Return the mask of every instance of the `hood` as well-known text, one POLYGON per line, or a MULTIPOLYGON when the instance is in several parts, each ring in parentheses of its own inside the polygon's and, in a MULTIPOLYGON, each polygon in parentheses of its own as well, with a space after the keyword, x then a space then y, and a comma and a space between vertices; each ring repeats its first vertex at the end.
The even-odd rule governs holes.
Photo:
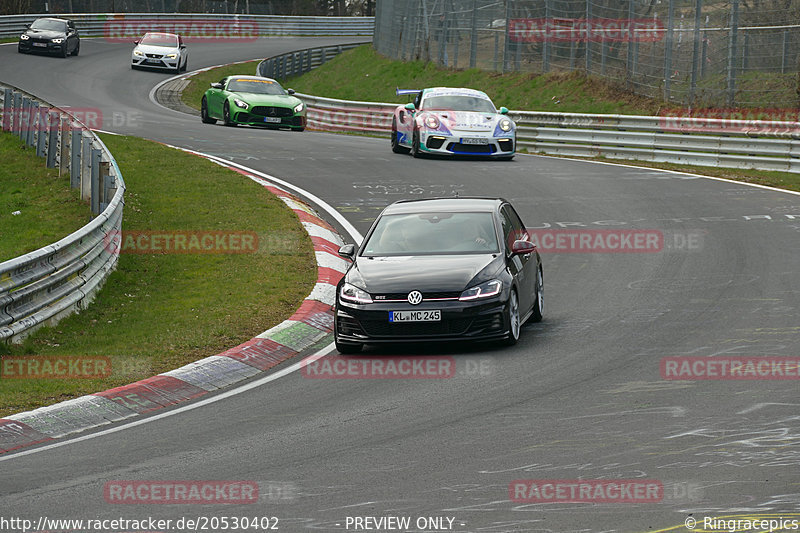
POLYGON ((434 113, 449 130, 480 132, 489 132, 493 131, 498 117, 496 114, 488 113, 460 111, 439 111, 434 113))
POLYGON ((27 29, 24 33, 32 38, 43 39, 65 38, 66 34, 61 31, 47 30, 31 29, 27 29))
POLYGON ((134 48, 146 54, 151 54, 166 55, 172 53, 177 53, 181 50, 177 47, 146 45, 139 44, 134 48))
POLYGON ((418 291, 424 292, 460 292, 474 285, 492 278, 502 266, 504 261, 501 255, 484 254, 464 255, 402 256, 368 258, 359 256, 346 277, 347 281, 373 294, 418 291))

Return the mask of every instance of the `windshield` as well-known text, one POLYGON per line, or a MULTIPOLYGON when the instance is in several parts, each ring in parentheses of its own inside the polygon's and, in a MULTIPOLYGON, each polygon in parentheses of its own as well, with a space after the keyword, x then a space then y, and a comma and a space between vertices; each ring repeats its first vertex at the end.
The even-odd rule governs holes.
POLYGON ((486 113, 497 113, 496 109, 490 100, 478 97, 458 95, 448 95, 446 96, 434 96, 426 98, 422 104, 422 109, 429 110, 435 109, 440 110, 467 111, 486 113))
POLYGON ((256 79, 234 78, 229 81, 227 90, 231 92, 244 92, 256 94, 275 95, 282 95, 286 94, 281 85, 274 81, 265 79, 256 79))
POLYGON ((419 255, 437 255, 483 253, 498 253, 499 251, 493 216, 490 212, 441 212, 437 213, 425 213, 386 215, 380 218, 373 233, 363 247, 362 256, 419 255))
POLYGON ((67 26, 66 22, 49 19, 38 19, 31 24, 31 29, 54 31, 66 32, 67 26))
POLYGON ((177 36, 169 34, 157 34, 147 33, 141 40, 139 44, 154 46, 160 46, 176 48, 178 47, 178 41, 177 36))

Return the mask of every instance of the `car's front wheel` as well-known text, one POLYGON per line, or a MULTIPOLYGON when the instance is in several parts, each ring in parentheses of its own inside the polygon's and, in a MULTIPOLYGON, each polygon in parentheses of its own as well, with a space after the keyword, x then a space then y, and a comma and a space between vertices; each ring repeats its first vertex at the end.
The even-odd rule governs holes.
POLYGON ((72 53, 73 56, 78 56, 80 51, 80 42, 78 42, 75 47, 75 48, 72 53))
POLYGON ((217 120, 209 116, 208 111, 208 106, 206 97, 204 96, 201 101, 201 119, 203 123, 208 124, 216 124, 217 120))
POLYGON ((543 283, 543 275, 541 267, 537 271, 537 275, 534 298, 534 306, 532 312, 527 321, 529 323, 533 323, 540 322, 543 317, 543 294, 544 290, 543 283))
POLYGON ((407 154, 410 148, 403 146, 399 143, 396 119, 393 119, 392 129, 391 134, 391 148, 394 153, 398 153, 407 154))
POLYGON ((511 292, 506 310, 506 318, 509 328, 509 333, 503 343, 507 346, 512 346, 518 343, 521 327, 520 321, 519 300, 516 292, 513 288, 511 292))
POLYGON ((413 133, 412 140, 412 144, 411 153, 413 157, 417 158, 421 157, 420 144, 420 137, 419 130, 415 129, 413 133))
POLYGON ((226 101, 223 108, 223 122, 225 126, 235 126, 236 124, 231 120, 229 103, 226 101))
POLYGON ((65 42, 61 47, 59 55, 63 58, 66 58, 68 55, 67 45, 65 42))

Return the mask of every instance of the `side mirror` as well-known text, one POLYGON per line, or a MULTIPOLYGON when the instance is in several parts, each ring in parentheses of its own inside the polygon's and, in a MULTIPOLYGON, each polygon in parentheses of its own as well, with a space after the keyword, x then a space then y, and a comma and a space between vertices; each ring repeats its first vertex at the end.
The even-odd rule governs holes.
POLYGON ((338 253, 340 256, 351 260, 351 261, 355 259, 356 249, 354 244, 347 244, 339 248, 338 253))
POLYGON ((524 240, 515 240, 512 246, 512 255, 526 255, 531 253, 536 250, 536 246, 532 242, 524 240))
POLYGON ((24 28, 29 29, 30 29, 31 25, 30 23, 27 24, 26 25, 25 23, 24 28))
POLYGON ((416 109, 414 103, 409 103, 404 106, 406 110, 413 111, 416 109))
POLYGON ((140 40, 138 39, 134 41, 134 44, 138 45, 140 42, 140 40))
POLYGON ((184 44, 180 44, 180 47, 178 48, 182 49, 186 49, 186 45, 184 44))
POLYGON ((212 82, 214 83, 210 83, 210 87, 216 89, 222 89, 223 87, 223 85, 221 83, 217 82, 212 82))
POLYGON ((296 94, 295 93, 295 90, 290 88, 288 89, 287 90, 287 94, 292 95, 296 94))
POLYGON ((499 109, 500 114, 506 115, 510 111, 504 106, 499 109))

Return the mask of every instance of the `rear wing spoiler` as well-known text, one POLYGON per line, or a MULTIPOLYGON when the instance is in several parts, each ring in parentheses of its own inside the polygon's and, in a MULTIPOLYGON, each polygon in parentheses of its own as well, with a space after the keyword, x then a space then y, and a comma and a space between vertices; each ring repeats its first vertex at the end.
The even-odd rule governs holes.
POLYGON ((397 96, 404 95, 415 95, 422 91, 414 89, 404 89, 396 88, 396 94, 397 96))

